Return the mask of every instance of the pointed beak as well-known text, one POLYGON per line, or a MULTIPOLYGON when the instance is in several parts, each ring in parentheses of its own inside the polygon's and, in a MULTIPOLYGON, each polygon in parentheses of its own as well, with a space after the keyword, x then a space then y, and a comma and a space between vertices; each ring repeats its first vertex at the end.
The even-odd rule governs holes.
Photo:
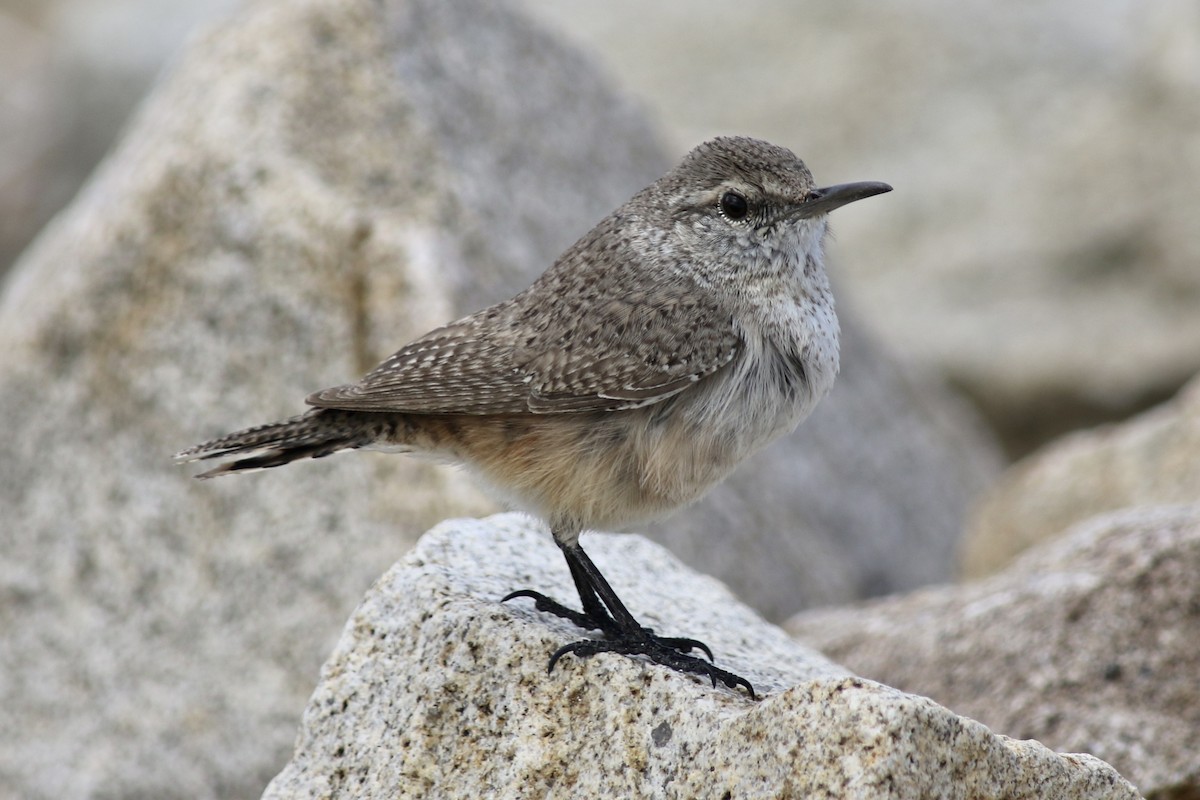
POLYGON ((828 213, 844 205, 872 196, 892 191, 892 187, 886 183, 869 181, 843 184, 813 190, 805 201, 786 214, 785 219, 807 219, 828 213))

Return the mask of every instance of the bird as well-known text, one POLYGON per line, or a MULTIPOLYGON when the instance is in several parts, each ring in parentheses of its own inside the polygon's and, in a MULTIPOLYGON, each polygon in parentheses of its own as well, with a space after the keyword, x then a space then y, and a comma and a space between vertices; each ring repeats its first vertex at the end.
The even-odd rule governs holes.
POLYGON ((316 391, 305 399, 310 409, 290 419, 240 430, 176 453, 176 461, 226 459, 197 477, 207 478, 269 468, 355 449, 405 453, 460 464, 503 500, 544 520, 563 555, 580 597, 577 610, 530 588, 511 592, 502 601, 530 598, 538 609, 600 634, 565 644, 550 655, 548 673, 567 654, 583 659, 603 652, 634 656, 756 696, 750 681, 715 665, 711 649, 695 638, 661 636, 637 621, 579 543, 583 531, 624 528, 660 517, 696 500, 754 452, 794 429, 829 391, 839 370, 838 323, 824 261, 830 211, 892 189, 887 183, 870 181, 818 187, 805 163, 789 149, 748 137, 717 137, 694 147, 674 168, 612 212, 567 250, 530 286, 513 297, 432 330, 402 347, 356 382, 316 391))

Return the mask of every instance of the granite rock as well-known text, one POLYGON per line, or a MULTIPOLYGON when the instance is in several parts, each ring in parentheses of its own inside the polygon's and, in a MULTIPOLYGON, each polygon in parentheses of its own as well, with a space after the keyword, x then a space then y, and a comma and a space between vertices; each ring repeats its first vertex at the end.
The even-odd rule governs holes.
POLYGON ((294 757, 263 795, 270 800, 317 797, 462 798, 570 797, 1135 798, 1137 793, 1106 764, 1088 755, 1056 755, 1039 743, 1008 740, 927 700, 855 677, 760 620, 714 580, 694 574, 662 549, 636 535, 586 534, 583 542, 632 610, 659 631, 699 636, 713 648, 717 662, 748 677, 764 696, 759 701, 624 655, 565 658, 547 675, 545 658, 556 647, 581 635, 570 625, 534 611, 524 601, 497 602, 511 587, 531 585, 567 600, 572 592, 565 564, 541 526, 514 514, 483 520, 456 520, 439 525, 373 587, 348 623, 305 713, 294 757))
POLYGON ((65 203, 74 187, 63 188, 52 176, 64 121, 64 110, 48 99, 54 82, 55 66, 51 41, 22 20, 0 9, 0 123, 0 276, 50 215, 65 203))
POLYGON ((786 627, 801 641, 815 647, 864 676, 929 697, 960 714, 977 719, 999 733, 1038 740, 1055 750, 1086 750, 1112 764, 1150 798, 1200 797, 1200 753, 1196 746, 1200 720, 1200 582, 1200 505, 1132 508, 1079 523, 1064 536, 1026 552, 1006 570, 984 580, 920 591, 851 608, 809 611, 795 617, 786 627))
POLYGON ((1002 568, 1024 549, 1062 533, 1074 523, 1122 507, 1200 502, 1200 378, 1196 378, 1174 399, 1125 422, 1076 433, 1052 443, 1010 468, 983 497, 971 516, 960 548, 964 574, 970 577, 984 576, 1002 568))
POLYGON ((167 59, 197 26, 226 14, 241 0, 115 0, 4 0, 0 5, 0 161, 0 277, 45 224, 66 205, 110 147, 128 117, 154 81, 167 59))

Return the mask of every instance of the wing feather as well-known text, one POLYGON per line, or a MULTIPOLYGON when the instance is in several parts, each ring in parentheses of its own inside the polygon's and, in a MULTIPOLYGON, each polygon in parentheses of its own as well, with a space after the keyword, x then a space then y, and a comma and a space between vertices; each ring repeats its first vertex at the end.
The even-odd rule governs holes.
POLYGON ((357 383, 323 390, 306 399, 313 406, 348 410, 460 414, 553 413, 624 410, 662 402, 729 364, 741 344, 729 312, 686 276, 676 274, 666 281, 645 271, 629 269, 618 282, 605 275, 587 254, 603 244, 601 229, 584 238, 529 289, 512 299, 429 332, 392 355, 357 383))

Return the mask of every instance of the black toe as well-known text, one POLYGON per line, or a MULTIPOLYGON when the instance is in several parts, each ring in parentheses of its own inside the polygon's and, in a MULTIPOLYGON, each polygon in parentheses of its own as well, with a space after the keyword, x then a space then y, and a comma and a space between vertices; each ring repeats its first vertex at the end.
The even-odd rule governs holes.
POLYGON ((752 685, 744 678, 715 666, 711 662, 689 655, 676 644, 680 642, 695 642, 689 639, 663 639, 647 633, 641 636, 624 636, 614 639, 585 639, 562 646, 551 655, 547 672, 552 672, 556 664, 564 655, 571 654, 579 658, 585 658, 602 653, 617 653, 629 656, 645 656, 653 662, 677 671, 707 677, 711 680, 714 687, 720 682, 733 690, 740 686, 745 688, 751 699, 757 699, 752 685))

